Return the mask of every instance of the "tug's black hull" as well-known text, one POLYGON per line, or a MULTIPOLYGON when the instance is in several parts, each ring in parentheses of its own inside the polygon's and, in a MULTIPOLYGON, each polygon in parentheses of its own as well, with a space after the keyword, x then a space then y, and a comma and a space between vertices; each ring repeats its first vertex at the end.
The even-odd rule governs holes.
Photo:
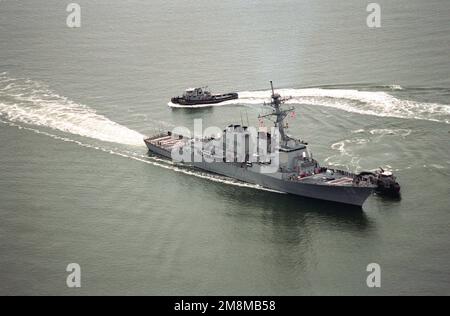
POLYGON ((193 105, 214 104, 215 104, 236 99, 238 99, 238 94, 236 93, 227 93, 229 94, 218 95, 214 95, 207 99, 201 100, 186 100, 185 98, 181 97, 175 97, 171 99, 171 102, 175 104, 184 105, 188 105, 186 106, 193 105))

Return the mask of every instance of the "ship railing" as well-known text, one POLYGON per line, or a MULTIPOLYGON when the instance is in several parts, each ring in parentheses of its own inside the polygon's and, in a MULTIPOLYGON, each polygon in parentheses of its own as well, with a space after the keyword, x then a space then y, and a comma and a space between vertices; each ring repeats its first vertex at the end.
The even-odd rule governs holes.
POLYGON ((327 170, 329 170, 336 174, 337 174, 353 178, 356 176, 354 173, 347 171, 336 169, 331 168, 327 168, 327 170))

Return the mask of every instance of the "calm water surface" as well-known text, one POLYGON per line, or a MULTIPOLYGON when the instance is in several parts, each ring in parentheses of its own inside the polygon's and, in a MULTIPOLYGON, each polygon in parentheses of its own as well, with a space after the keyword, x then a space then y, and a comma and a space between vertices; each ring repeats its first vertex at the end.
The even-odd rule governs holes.
POLYGON ((370 30, 366 25, 366 2, 353 0, 342 3, 330 0, 230 1, 143 1, 79 0, 82 10, 82 28, 66 28, 66 2, 53 0, 2 0, 0 4, 0 294, 111 294, 192 295, 431 294, 450 294, 449 184, 450 166, 450 3, 446 0, 379 1, 382 8, 382 28, 370 30), (267 98, 268 80, 273 80, 283 95, 291 96, 298 116, 290 121, 290 133, 308 141, 316 159, 328 165, 356 171, 383 166, 396 172, 403 189, 402 200, 388 200, 372 195, 359 212, 347 207, 264 191, 175 166, 148 157, 142 138, 161 128, 192 127, 194 118, 202 118, 204 125, 224 126, 248 116, 251 124, 258 124, 257 116, 267 98), (170 109, 167 100, 189 86, 209 85, 213 91, 240 91, 241 99, 227 106, 196 110, 170 109), (73 261, 82 266, 82 289, 73 290, 66 288, 66 266, 73 261), (366 266, 373 261, 382 267, 382 288, 370 290, 366 285, 366 266))

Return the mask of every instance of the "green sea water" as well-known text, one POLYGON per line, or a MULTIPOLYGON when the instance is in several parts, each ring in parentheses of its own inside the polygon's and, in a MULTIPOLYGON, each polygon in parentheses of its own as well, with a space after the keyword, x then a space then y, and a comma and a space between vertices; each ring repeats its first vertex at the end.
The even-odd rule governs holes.
POLYGON ((81 0, 81 28, 67 28, 66 2, 53 0, 2 0, 0 10, 0 295, 97 295, 101 294, 186 295, 331 295, 450 294, 449 240, 450 110, 450 3, 446 0, 381 1, 381 28, 371 29, 366 24, 368 2, 352 0, 344 3, 329 0, 193 1, 93 1, 81 0), (142 138, 158 130, 181 126, 192 127, 195 119, 203 118, 203 125, 222 127, 248 117, 251 124, 257 125, 271 79, 285 96, 291 96, 298 117, 289 120, 289 133, 308 141, 316 159, 324 164, 355 171, 384 167, 394 171, 403 189, 400 201, 371 195, 360 212, 344 206, 270 192, 192 170, 180 169, 168 162, 148 157, 142 138), (167 102, 188 87, 207 85, 215 92, 239 91, 241 98, 230 105, 193 110, 168 108, 167 102), (66 265, 75 262, 82 267, 82 287, 76 290, 66 287, 66 265), (382 273, 381 288, 369 288, 366 283, 368 263, 379 263, 382 273))

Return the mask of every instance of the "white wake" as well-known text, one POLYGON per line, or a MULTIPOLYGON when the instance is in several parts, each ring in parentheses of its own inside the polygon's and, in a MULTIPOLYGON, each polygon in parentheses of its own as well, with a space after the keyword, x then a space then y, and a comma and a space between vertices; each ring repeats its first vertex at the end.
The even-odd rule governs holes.
MULTIPOLYGON (((278 89, 275 91, 284 97, 291 98, 285 103, 290 104, 300 104, 330 107, 345 111, 354 113, 384 117, 390 117, 406 119, 414 119, 434 121, 450 124, 450 104, 429 103, 400 99, 384 91, 365 91, 353 89, 336 89, 314 88, 306 88, 304 89, 278 89)), ((260 105, 270 102, 271 90, 265 90, 263 91, 243 91, 238 93, 239 97, 238 99, 215 104, 192 106, 193 108, 198 107, 238 105, 260 105)), ((393 85, 388 88, 394 90, 403 90, 401 86, 393 85)), ((187 107, 168 103, 172 107, 187 107)))
POLYGON ((144 136, 137 132, 114 122, 99 114, 94 110, 84 105, 76 103, 66 98, 55 93, 40 83, 27 79, 12 79, 7 77, 6 74, 0 74, 0 115, 11 121, 46 127, 73 134, 109 142, 117 143, 127 145, 142 146, 144 136))

